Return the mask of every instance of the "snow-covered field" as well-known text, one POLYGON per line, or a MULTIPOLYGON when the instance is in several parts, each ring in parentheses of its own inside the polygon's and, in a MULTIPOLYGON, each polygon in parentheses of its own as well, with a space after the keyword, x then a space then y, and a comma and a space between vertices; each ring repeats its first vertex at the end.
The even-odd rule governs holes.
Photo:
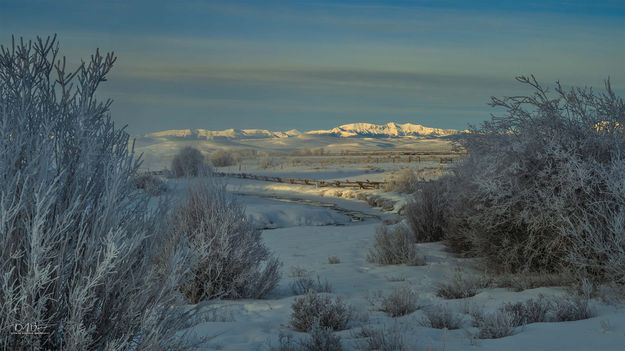
MULTIPOLYGON (((264 241, 283 263, 283 277, 277 289, 263 300, 218 301, 207 306, 208 320, 190 330, 199 337, 210 338, 199 348, 205 350, 278 350, 280 336, 289 335, 296 339, 307 338, 307 334, 295 331, 290 325, 291 306, 297 297, 291 284, 303 276, 329 283, 332 295, 342 298, 354 311, 348 330, 338 331, 344 350, 362 350, 363 340, 358 333, 364 328, 380 329, 387 337, 400 336, 409 350, 625 350, 625 306, 607 304, 597 300, 590 301, 596 316, 589 319, 570 322, 534 323, 515 328, 512 335, 497 339, 479 339, 470 314, 475 311, 494 312, 505 303, 524 301, 531 298, 566 295, 569 291, 564 287, 542 287, 518 292, 503 288, 481 288, 476 296, 450 300, 438 297, 436 293, 440 285, 451 281, 455 275, 484 277, 474 259, 458 258, 446 251, 442 243, 417 244, 427 263, 423 266, 379 265, 367 261, 367 253, 373 245, 376 228, 383 223, 394 225, 402 220, 401 211, 410 196, 381 189, 322 187, 223 177, 226 188, 246 206, 246 215, 262 233, 264 241), (394 319, 381 310, 381 299, 398 288, 407 288, 417 294, 417 311, 394 319), (436 305, 444 305, 462 319, 462 327, 456 330, 436 329, 423 326, 424 311, 436 305), (330 256, 340 263, 330 263, 330 256)), ((169 132, 140 139, 138 151, 146 153, 144 168, 155 170, 167 167, 174 152, 183 146, 195 146, 207 153, 218 149, 245 150, 251 148, 262 151, 246 154, 234 164, 216 169, 225 173, 246 173, 276 177, 336 181, 388 181, 405 168, 411 168, 423 179, 437 178, 447 167, 439 160, 447 154, 455 158, 451 141, 443 139, 399 138, 345 138, 324 134, 299 134, 292 131, 283 134, 250 138, 250 130, 198 140, 199 132, 177 136, 169 132), (295 155, 291 151, 322 147, 328 154, 295 155), (260 158, 270 158, 272 162, 262 165, 260 158)), ((181 194, 185 187, 185 182, 169 180, 172 193, 181 194)))
POLYGON ((306 333, 296 332, 289 326, 292 302, 296 299, 290 284, 303 275, 329 282, 332 288, 331 295, 338 296, 354 308, 355 314, 348 330, 338 332, 345 350, 359 350, 363 339, 358 338, 358 331, 364 327, 384 330, 389 335, 400 335, 410 350, 622 350, 625 343, 625 308, 592 301, 597 316, 583 321, 552 323, 536 323, 516 328, 513 335, 499 339, 483 340, 475 338, 476 328, 472 327, 469 312, 476 309, 493 311, 506 302, 518 302, 541 295, 554 296, 566 294, 566 289, 561 287, 539 288, 516 292, 503 288, 483 289, 475 296, 463 299, 448 300, 435 296, 438 285, 449 281, 457 274, 481 276, 473 260, 458 258, 447 252, 441 243, 418 244, 419 249, 426 259, 426 266, 387 265, 383 266, 368 262, 366 258, 368 250, 372 245, 376 227, 383 221, 396 221, 399 216, 369 206, 367 202, 354 198, 331 196, 318 193, 318 188, 225 178, 229 190, 235 193, 246 206, 248 217, 264 230, 263 237, 268 247, 275 252, 283 263, 283 278, 278 288, 265 300, 219 301, 206 310, 217 308, 210 316, 210 321, 199 324, 191 330, 194 334, 211 338, 199 349, 214 350, 277 350, 280 335, 291 335, 296 338, 306 338, 306 333), (417 292, 419 310, 402 317, 392 318, 380 310, 380 298, 402 286, 417 292), (463 328, 456 330, 441 330, 422 326, 423 312, 427 307, 443 303, 464 319, 463 328), (330 264, 328 259, 331 255, 337 257, 341 263, 330 264))
MULTIPOLYGON (((367 167, 374 170, 382 163, 393 163, 392 156, 398 156, 402 154, 404 159, 408 158, 407 153, 418 154, 421 161, 436 160, 440 154, 454 154, 453 136, 457 131, 429 128, 418 125, 389 123, 385 125, 376 125, 364 123, 341 126, 328 130, 301 132, 295 131, 277 132, 265 130, 234 130, 212 131, 200 129, 193 130, 187 129, 156 132, 136 137, 136 153, 143 153, 143 165, 144 169, 157 170, 167 168, 176 152, 181 148, 187 146, 195 147, 207 155, 217 150, 226 150, 237 155, 237 165, 231 170, 246 171, 257 168, 259 159, 272 160, 270 168, 281 169, 286 167, 314 165, 321 167, 332 165, 341 168, 346 165, 367 167)), ((412 156, 412 161, 417 160, 416 156, 412 156)))

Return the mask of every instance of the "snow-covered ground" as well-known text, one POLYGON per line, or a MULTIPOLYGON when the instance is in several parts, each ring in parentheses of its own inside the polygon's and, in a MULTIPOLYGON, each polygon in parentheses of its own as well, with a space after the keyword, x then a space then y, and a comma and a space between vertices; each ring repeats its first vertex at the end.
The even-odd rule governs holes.
POLYGON ((326 206, 320 205, 310 205, 300 204, 297 200, 284 198, 278 199, 266 199, 261 197, 245 195, 246 196, 238 196, 240 201, 246 205, 246 213, 248 217, 254 224, 257 228, 266 229, 271 229, 298 226, 315 226, 338 225, 345 225, 352 221, 350 217, 326 206))
MULTIPOLYGON (((448 301, 436 295, 438 285, 449 282, 459 271, 466 276, 482 276, 474 260, 455 257, 440 243, 418 244, 419 249, 427 261, 425 266, 379 265, 367 262, 367 253, 373 245, 376 228, 383 223, 392 224, 401 220, 401 210, 411 196, 380 189, 369 189, 322 187, 223 177, 227 190, 235 195, 246 207, 246 215, 262 233, 264 241, 283 263, 283 277, 277 289, 264 300, 219 301, 206 308, 211 318, 191 329, 196 335, 211 338, 199 348, 205 350, 277 350, 279 335, 291 335, 296 338, 307 338, 306 333, 296 332, 290 326, 291 305, 297 297, 290 286, 301 275, 330 283, 333 294, 354 308, 354 317, 347 330, 337 332, 346 350, 360 350, 358 332, 364 327, 401 335, 407 345, 406 350, 625 350, 625 306, 614 306, 592 300, 596 316, 590 319, 572 322, 536 323, 516 328, 511 336, 490 340, 478 340, 469 313, 476 310, 493 312, 506 302, 519 302, 542 295, 555 296, 568 293, 565 287, 544 287, 517 292, 502 288, 483 288, 476 296, 448 301), (401 286, 418 293, 418 310, 403 317, 392 318, 380 310, 380 299, 401 286), (421 322, 428 307, 443 304, 463 318, 463 327, 457 330, 441 330, 423 326, 421 322), (328 257, 337 257, 340 263, 331 264, 328 257)), ((256 131, 223 131, 214 135, 207 131, 152 135, 139 140, 139 151, 145 152, 148 169, 160 169, 168 165, 173 154, 182 146, 195 146, 207 154, 217 149, 235 150, 243 155, 235 165, 217 168, 220 173, 246 173, 276 177, 336 181, 389 181, 405 168, 412 168, 421 179, 437 178, 446 170, 442 157, 454 156, 451 140, 438 138, 396 137, 379 135, 393 130, 383 126, 375 132, 377 137, 345 137, 340 133, 308 133, 256 131), (322 147, 326 154, 295 155, 294 150, 309 150, 322 147)), ((181 194, 185 187, 185 182, 170 181, 171 193, 181 194)), ((350 130, 367 136, 371 127, 351 126, 350 130)))
POLYGON ((296 131, 276 132, 265 130, 236 130, 212 131, 200 129, 192 130, 188 129, 157 132, 136 137, 135 151, 139 154, 143 154, 143 169, 158 170, 167 168, 176 152, 186 146, 194 147, 207 155, 217 150, 226 150, 239 156, 241 162, 237 162, 237 169, 245 171, 256 167, 260 158, 273 159, 276 169, 291 165, 302 166, 311 162, 323 165, 332 164, 340 166, 347 162, 376 167, 381 163, 391 163, 395 160, 388 156, 403 154, 405 159, 408 153, 419 153, 422 160, 432 159, 431 154, 454 153, 455 146, 453 136, 457 131, 423 127, 419 125, 399 124, 376 125, 365 123, 340 126, 330 130, 305 132, 301 133, 296 131), (350 157, 340 157, 349 153, 350 157))
MULTIPOLYGON (((625 350, 625 309, 621 306, 611 306, 592 300, 597 316, 583 321, 552 323, 538 323, 516 328, 513 335, 495 340, 478 340, 471 336, 477 331, 471 325, 468 312, 473 309, 494 310, 503 303, 522 301, 542 294, 548 296, 565 294, 565 288, 540 288, 516 292, 505 289, 482 289, 476 296, 457 300, 445 300, 435 295, 438 284, 448 282, 459 270, 468 275, 481 273, 474 267, 474 260, 454 257, 439 243, 418 244, 419 249, 426 259, 426 266, 378 265, 366 261, 367 252, 372 245, 376 227, 384 220, 397 216, 372 207, 357 197, 329 196, 317 188, 301 186, 225 178, 229 190, 236 193, 247 208, 247 215, 262 228, 274 228, 264 230, 262 236, 268 247, 275 252, 283 263, 283 277, 278 288, 265 300, 219 301, 212 307, 218 307, 210 322, 198 324, 192 331, 198 335, 212 338, 200 348, 207 350, 270 350, 277 345, 280 334, 289 334, 302 339, 307 334, 293 331, 289 324, 291 305, 296 298, 290 286, 295 277, 293 272, 328 281, 332 287, 332 295, 338 296, 355 309, 355 317, 348 330, 338 332, 345 350, 359 350, 357 332, 364 326, 400 333, 411 350, 625 350), (377 300, 397 287, 406 287, 418 293, 419 310, 403 317, 391 318, 381 311, 377 300), (448 331, 421 326, 420 321, 423 317, 423 309, 435 304, 445 304, 465 318, 464 328, 448 331), (331 256, 337 256, 341 263, 331 265, 327 259, 331 256)), ((359 175, 356 169, 351 173, 326 173, 323 177, 351 177, 359 175)))

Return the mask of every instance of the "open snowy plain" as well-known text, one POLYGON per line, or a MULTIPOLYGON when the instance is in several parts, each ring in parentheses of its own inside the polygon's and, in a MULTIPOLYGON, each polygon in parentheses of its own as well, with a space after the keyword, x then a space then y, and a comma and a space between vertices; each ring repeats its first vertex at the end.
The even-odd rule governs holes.
MULTIPOLYGON (((264 241, 283 263, 283 275, 279 286, 264 300, 220 301, 206 305, 207 319, 189 331, 196 338, 209 338, 200 348, 206 350, 284 350, 285 340, 305 340, 309 335, 294 330, 291 325, 292 304, 296 298, 305 294, 297 285, 303 281, 315 281, 326 294, 338 297, 352 309, 347 330, 336 331, 345 350, 372 350, 367 337, 374 330, 388 340, 395 340, 402 347, 384 349, 423 350, 625 350, 625 308, 621 305, 590 299, 593 318, 578 321, 530 323, 514 327, 512 335, 495 339, 481 339, 473 321, 480 314, 492 313, 505 304, 566 295, 570 292, 565 287, 545 286, 525 290, 497 287, 489 283, 493 278, 485 274, 478 260, 455 257, 440 243, 417 244, 426 264, 418 266, 374 264, 366 260, 377 229, 383 223, 393 226, 403 225, 402 212, 409 195, 391 191, 385 186, 375 189, 327 187, 263 181, 225 176, 220 179, 245 207, 248 218, 261 230, 264 241), (436 293, 441 285, 450 283, 459 277, 480 282, 475 296, 447 300, 436 293), (386 298, 399 291, 409 294, 414 301, 415 311, 395 318, 382 310, 386 298), (431 328, 425 320, 426 313, 436 308, 447 310, 459 324, 454 330, 431 328)), ((342 137, 334 135, 312 135, 293 132, 288 136, 241 139, 237 137, 198 138, 196 133, 191 137, 169 132, 139 139, 138 151, 144 153, 146 169, 156 170, 166 166, 172 154, 183 145, 192 145, 208 153, 218 149, 241 150, 255 149, 253 153, 243 153, 231 166, 219 167, 215 171, 227 173, 243 172, 274 177, 335 181, 355 180, 389 181, 402 169, 410 168, 425 179, 440 176, 447 166, 443 159, 461 157, 454 150, 452 139, 404 137, 342 137), (323 148, 324 155, 312 152, 297 154, 293 151, 323 148), (261 158, 271 160, 263 165, 261 158)), ((184 180, 168 180, 169 191, 180 195, 187 185, 184 180)))

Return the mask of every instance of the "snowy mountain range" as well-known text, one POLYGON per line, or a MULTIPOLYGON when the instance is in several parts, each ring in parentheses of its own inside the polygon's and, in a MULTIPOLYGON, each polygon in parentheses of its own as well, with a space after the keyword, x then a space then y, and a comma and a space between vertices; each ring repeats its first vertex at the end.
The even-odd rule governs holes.
POLYGON ((325 136, 345 138, 387 138, 410 137, 437 137, 453 135, 459 133, 457 130, 424 127, 423 125, 409 123, 401 124, 392 122, 380 125, 369 123, 355 123, 342 125, 328 130, 313 130, 301 133, 297 130, 279 131, 273 131, 262 129, 228 129, 219 131, 215 131, 202 129, 186 129, 161 131, 147 134, 143 137, 159 139, 163 138, 167 139, 171 138, 180 139, 251 139, 282 138, 316 136, 325 136))

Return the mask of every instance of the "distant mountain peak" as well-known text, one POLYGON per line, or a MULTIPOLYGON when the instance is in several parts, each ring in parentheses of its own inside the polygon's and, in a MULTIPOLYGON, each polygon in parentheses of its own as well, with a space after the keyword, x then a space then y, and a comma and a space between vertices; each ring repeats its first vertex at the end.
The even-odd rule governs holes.
POLYGON ((217 138, 236 139, 291 138, 289 137, 312 136, 327 136, 347 138, 354 138, 358 137, 371 138, 423 137, 433 137, 446 136, 457 134, 457 130, 434 128, 426 127, 422 125, 409 123, 399 124, 394 122, 390 122, 385 124, 376 124, 363 122, 346 124, 327 130, 312 130, 303 133, 295 129, 284 131, 272 131, 264 129, 228 129, 217 131, 202 129, 191 129, 169 130, 161 131, 147 134, 145 137, 150 138, 172 138, 195 139, 213 139, 217 138))
POLYGON ((339 137, 393 137, 438 136, 444 136, 456 134, 458 131, 449 129, 431 128, 422 125, 409 123, 401 124, 390 122, 385 124, 357 123, 345 124, 329 130, 320 130, 307 132, 311 134, 331 135, 339 137))

